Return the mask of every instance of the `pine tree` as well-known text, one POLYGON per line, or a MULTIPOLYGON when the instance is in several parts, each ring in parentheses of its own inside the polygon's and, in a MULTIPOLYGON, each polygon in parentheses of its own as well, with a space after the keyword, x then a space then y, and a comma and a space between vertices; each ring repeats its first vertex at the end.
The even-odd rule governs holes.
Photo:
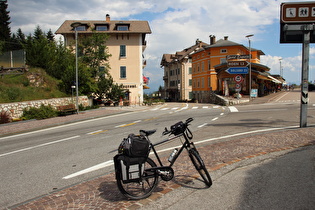
POLYGON ((47 39, 52 42, 54 41, 54 35, 51 30, 50 28, 46 35, 47 39))
POLYGON ((11 22, 9 22, 10 18, 9 13, 11 12, 7 11, 8 6, 7 1, 1 1, 0 4, 0 42, 4 43, 3 46, 3 51, 9 51, 10 49, 11 33, 11 29, 9 26, 11 22))

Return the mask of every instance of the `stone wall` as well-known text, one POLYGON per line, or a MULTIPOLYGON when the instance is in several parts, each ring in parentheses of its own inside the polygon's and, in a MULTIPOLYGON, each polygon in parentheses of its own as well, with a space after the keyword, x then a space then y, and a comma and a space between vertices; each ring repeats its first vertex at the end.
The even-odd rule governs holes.
MULTIPOLYGON (((57 98, 40 100, 28 101, 21 102, 9 103, 0 104, 0 112, 5 111, 6 111, 10 112, 11 116, 13 119, 17 119, 21 117, 23 113, 23 109, 26 108, 30 107, 34 107, 38 108, 43 104, 46 106, 50 105, 55 108, 58 106, 72 104, 70 103, 75 103, 75 98, 69 97, 65 98, 57 98)), ((79 96, 79 104, 81 104, 85 107, 86 106, 90 106, 89 101, 87 96, 79 96)))

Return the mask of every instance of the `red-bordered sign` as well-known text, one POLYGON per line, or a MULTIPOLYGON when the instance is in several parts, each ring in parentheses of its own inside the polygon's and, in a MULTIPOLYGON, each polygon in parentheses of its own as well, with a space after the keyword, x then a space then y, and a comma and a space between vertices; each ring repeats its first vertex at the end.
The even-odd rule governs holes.
POLYGON ((234 77, 234 81, 237 83, 241 83, 243 81, 243 77, 241 75, 237 75, 234 77))

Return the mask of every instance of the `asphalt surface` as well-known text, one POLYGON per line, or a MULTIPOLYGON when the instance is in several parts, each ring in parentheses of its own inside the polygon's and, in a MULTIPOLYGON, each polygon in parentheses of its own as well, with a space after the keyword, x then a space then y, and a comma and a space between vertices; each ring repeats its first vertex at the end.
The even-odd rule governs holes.
MULTIPOLYGON (((149 198, 136 201, 127 199, 118 191, 115 181, 114 172, 103 176, 62 189, 9 208, 7 209, 140 209, 185 209, 189 208, 198 209, 315 209, 315 127, 308 127, 255 135, 197 147, 213 179, 213 185, 209 188, 205 188, 189 159, 184 156, 173 165, 176 172, 175 178, 169 182, 161 181, 153 194, 149 198)), ((145 107, 124 107, 112 109, 100 109, 62 117, 37 121, 30 121, 4 125, 0 126, 0 136, 48 127, 103 116, 140 109, 145 109, 145 107)), ((259 98, 249 103, 265 103, 274 96, 270 95, 269 97, 259 98)))

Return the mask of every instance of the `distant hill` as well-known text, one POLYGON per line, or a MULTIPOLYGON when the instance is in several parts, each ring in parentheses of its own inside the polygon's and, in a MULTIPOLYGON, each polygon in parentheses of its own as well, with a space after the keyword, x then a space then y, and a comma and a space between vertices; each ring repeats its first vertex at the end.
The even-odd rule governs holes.
POLYGON ((53 98, 66 97, 66 94, 58 90, 59 81, 53 78, 46 73, 43 69, 35 68, 31 68, 23 74, 4 74, 0 75, 0 103, 7 103, 25 101, 45 99, 53 98))

